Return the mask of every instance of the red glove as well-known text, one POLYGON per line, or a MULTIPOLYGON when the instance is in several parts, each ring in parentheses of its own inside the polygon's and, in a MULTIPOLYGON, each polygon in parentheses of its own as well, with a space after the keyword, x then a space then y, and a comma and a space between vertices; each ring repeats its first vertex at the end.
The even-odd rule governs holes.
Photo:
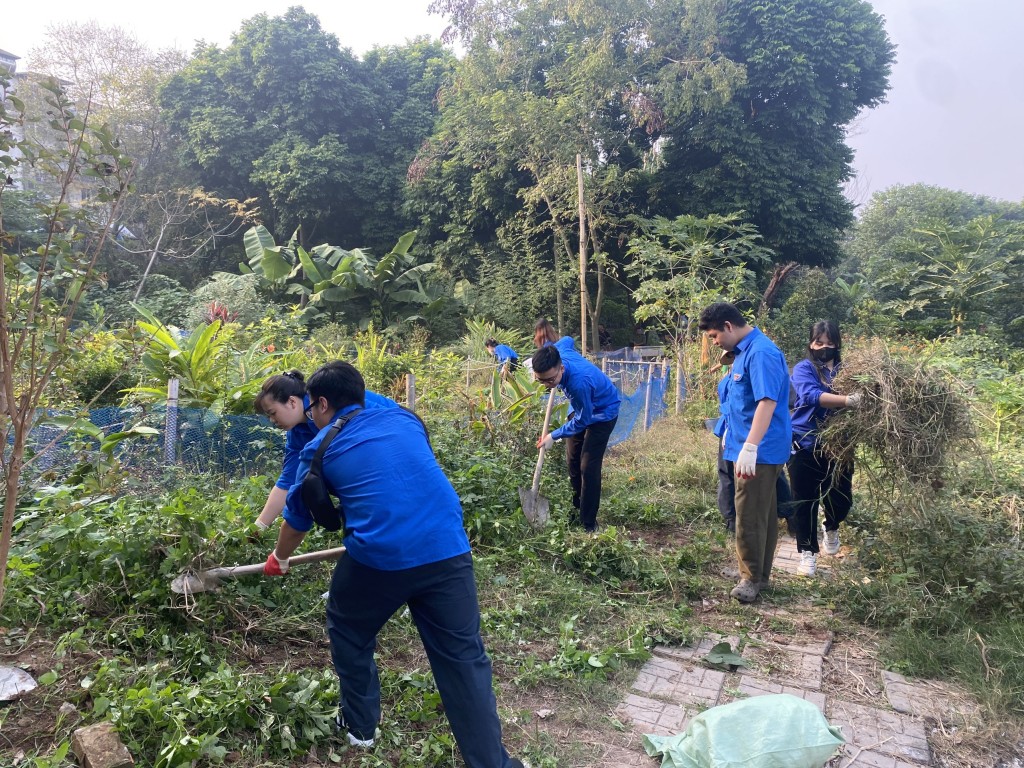
POLYGON ((276 555, 276 551, 272 551, 269 555, 263 569, 264 576, 283 576, 289 571, 289 558, 282 559, 276 555))

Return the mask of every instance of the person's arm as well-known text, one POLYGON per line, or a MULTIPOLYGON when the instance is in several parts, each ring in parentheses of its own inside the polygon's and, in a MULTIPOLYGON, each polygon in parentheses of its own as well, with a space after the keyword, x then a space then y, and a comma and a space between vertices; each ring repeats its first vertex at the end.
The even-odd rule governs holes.
POLYGON ((306 535, 306 531, 299 531, 291 527, 285 520, 280 529, 277 543, 273 551, 269 554, 263 569, 264 576, 283 576, 289 571, 289 560, 295 549, 299 546, 306 535))
POLYGON ((277 543, 274 552, 279 560, 287 560, 291 556, 301 543, 306 535, 307 531, 299 531, 289 525, 287 521, 283 521, 280 530, 277 543))
POLYGON ((853 407, 857 401, 855 397, 853 404, 850 399, 856 396, 850 395, 843 395, 824 392, 819 399, 819 403, 822 407, 831 409, 853 407))
POLYGON ((271 526, 282 512, 286 503, 287 493, 287 489, 275 485, 269 495, 264 507, 256 521, 256 525, 264 531, 271 526))
MULTIPOLYGON (((572 396, 569 401, 573 407, 572 417, 563 425, 550 433, 553 440, 563 439, 584 432, 593 420, 593 388, 588 382, 584 382, 584 387, 573 388, 572 396)), ((570 392, 566 391, 567 397, 570 392)))
POLYGON ((767 431, 777 404, 774 400, 766 398, 758 402, 752 421, 752 425, 745 442, 759 446, 767 431))
POLYGON ((734 464, 734 471, 737 477, 750 478, 756 475, 757 455, 759 446, 767 431, 777 404, 774 400, 764 398, 758 401, 752 421, 751 428, 734 464))

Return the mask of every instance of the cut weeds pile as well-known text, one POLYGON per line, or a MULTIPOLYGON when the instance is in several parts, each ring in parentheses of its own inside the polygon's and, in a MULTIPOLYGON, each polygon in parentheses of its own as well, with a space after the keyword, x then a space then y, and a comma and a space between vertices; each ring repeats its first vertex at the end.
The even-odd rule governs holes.
MULTIPOLYGON (((378 653, 385 701, 380 740, 371 752, 354 752, 330 733, 336 694, 322 617, 328 567, 315 565, 282 581, 257 578, 230 584, 189 604, 172 601, 168 584, 205 542, 212 559, 257 560, 271 541, 248 542, 245 523, 272 481, 264 478, 169 492, 154 505, 153 494, 97 504, 83 514, 80 504, 45 504, 19 531, 18 569, 11 578, 0 649, 6 663, 23 663, 46 684, 0 713, 0 765, 24 753, 38 768, 80 724, 112 718, 139 765, 352 766, 455 766, 460 764, 421 646, 408 616, 396 616, 381 635, 378 653)), ((653 645, 693 643, 709 632, 745 636, 797 637, 835 632, 835 646, 860 665, 829 668, 827 686, 874 686, 882 663, 915 674, 903 659, 880 653, 885 636, 843 618, 854 589, 866 577, 851 563, 832 582, 786 580, 759 604, 744 607, 727 600, 728 582, 717 574, 732 555, 715 507, 714 439, 672 419, 615 449, 607 459, 601 534, 592 538, 567 529, 568 486, 556 457, 546 472, 542 492, 552 500, 552 525, 535 533, 522 520, 515 489, 529 473, 528 457, 483 452, 454 431, 434 430, 435 445, 465 503, 467 525, 474 542, 485 641, 491 655, 508 747, 536 767, 621 765, 621 750, 638 754, 639 739, 613 714, 653 645)), ((1009 756, 1020 729, 1011 706, 982 716, 1000 729, 960 728, 954 735, 932 734, 937 765, 997 765, 998 755, 1009 756)), ((314 533, 304 548, 321 548, 337 542, 314 533)), ((856 543, 868 541, 872 520, 866 513, 856 543)), ((1000 685, 1012 689, 1014 668, 1006 666, 1000 685)))

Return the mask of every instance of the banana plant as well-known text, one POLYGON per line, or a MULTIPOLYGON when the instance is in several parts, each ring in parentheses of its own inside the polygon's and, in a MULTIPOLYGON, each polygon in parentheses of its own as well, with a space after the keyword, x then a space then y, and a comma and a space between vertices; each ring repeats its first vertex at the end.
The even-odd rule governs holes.
POLYGON ((164 402, 166 398, 166 382, 174 377, 179 380, 179 406, 208 409, 214 415, 248 412, 264 378, 270 374, 280 353, 267 351, 266 338, 257 339, 247 350, 234 350, 230 344, 230 335, 223 332, 220 320, 199 326, 183 339, 143 307, 135 307, 146 320, 137 322, 137 328, 148 336, 147 347, 141 361, 151 380, 130 389, 126 392, 143 402, 164 402))
POLYGON ((438 308, 446 299, 439 289, 428 282, 427 277, 438 267, 434 262, 418 263, 410 251, 416 235, 415 231, 404 234, 389 253, 379 258, 359 248, 348 250, 329 244, 318 245, 308 251, 297 243, 297 233, 284 245, 277 245, 268 230, 260 224, 246 232, 244 240, 248 263, 239 266, 245 271, 255 272, 277 286, 287 286, 287 292, 306 297, 308 314, 325 312, 334 317, 340 315, 364 330, 372 324, 379 328, 420 319, 438 308))

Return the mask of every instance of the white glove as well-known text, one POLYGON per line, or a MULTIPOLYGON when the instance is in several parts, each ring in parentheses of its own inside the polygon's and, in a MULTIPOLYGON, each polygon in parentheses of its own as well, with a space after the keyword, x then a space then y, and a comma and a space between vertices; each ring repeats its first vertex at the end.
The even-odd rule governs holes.
POLYGON ((261 519, 257 518, 254 523, 255 527, 261 531, 265 531, 269 528, 268 524, 263 522, 261 519))
POLYGON ((845 407, 854 409, 859 408, 862 404, 863 398, 863 394, 859 392, 856 392, 846 396, 846 400, 845 407))
POLYGON ((756 470, 758 445, 745 442, 734 465, 735 474, 739 477, 747 478, 754 477, 756 470))
POLYGON ((551 449, 554 441, 550 433, 548 433, 538 440, 537 445, 537 449, 542 449, 546 451, 551 449))

